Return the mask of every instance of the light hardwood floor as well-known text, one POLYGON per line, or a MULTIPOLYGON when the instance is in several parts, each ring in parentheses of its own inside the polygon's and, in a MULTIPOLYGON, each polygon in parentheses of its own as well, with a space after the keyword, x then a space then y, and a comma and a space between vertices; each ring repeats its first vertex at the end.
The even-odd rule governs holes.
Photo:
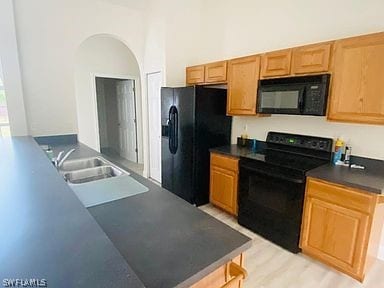
POLYGON ((248 272, 248 277, 244 283, 244 288, 349 288, 384 288, 384 261, 377 260, 373 267, 369 270, 367 275, 363 284, 308 257, 300 253, 296 254, 291 253, 268 241, 249 230, 239 225, 234 217, 209 204, 199 207, 199 208, 209 214, 249 237, 253 240, 252 246, 245 254, 245 267, 248 272))

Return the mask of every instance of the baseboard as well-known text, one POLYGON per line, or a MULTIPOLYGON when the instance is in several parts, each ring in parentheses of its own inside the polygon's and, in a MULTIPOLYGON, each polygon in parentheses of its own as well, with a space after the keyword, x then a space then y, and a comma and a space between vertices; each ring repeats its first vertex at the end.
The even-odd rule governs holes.
POLYGON ((378 258, 379 259, 384 261, 384 245, 380 245, 379 249, 378 258))

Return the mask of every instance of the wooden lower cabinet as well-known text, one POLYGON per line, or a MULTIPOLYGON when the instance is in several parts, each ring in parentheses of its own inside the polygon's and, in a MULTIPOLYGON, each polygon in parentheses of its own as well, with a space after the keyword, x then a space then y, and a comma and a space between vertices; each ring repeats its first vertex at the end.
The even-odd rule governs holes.
POLYGON ((237 215, 237 200, 238 178, 238 163, 239 159, 214 153, 211 153, 210 164, 210 202, 213 204, 234 215, 237 215))
POLYGON ((376 258, 380 242, 380 238, 384 215, 383 205, 379 205, 381 200, 377 195, 359 190, 311 178, 309 178, 307 182, 300 245, 304 253, 309 255, 347 274, 360 281, 363 281, 366 272, 370 265, 376 258))
POLYGON ((216 270, 198 282, 191 286, 191 288, 239 288, 243 287, 243 280, 247 277, 247 273, 244 267, 244 255, 240 253, 240 255, 228 263, 220 267, 216 270))

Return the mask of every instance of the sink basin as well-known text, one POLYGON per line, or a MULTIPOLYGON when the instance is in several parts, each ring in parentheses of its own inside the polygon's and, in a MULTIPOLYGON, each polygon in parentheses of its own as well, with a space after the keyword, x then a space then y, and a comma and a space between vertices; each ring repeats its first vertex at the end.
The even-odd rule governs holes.
POLYGON ((91 158, 87 158, 72 160, 68 160, 64 162, 60 168, 60 171, 71 171, 96 167, 98 167, 106 165, 110 165, 107 161, 101 158, 97 157, 93 157, 91 158))
POLYGON ((96 167, 84 169, 68 172, 64 174, 64 177, 68 183, 73 184, 80 184, 98 180, 103 179, 119 176, 126 173, 115 167, 111 166, 98 166, 100 167, 96 167))

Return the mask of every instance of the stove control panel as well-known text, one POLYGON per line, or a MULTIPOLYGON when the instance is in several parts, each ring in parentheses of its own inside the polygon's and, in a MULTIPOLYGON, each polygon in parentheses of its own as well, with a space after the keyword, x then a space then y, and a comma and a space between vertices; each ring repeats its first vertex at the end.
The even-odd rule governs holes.
POLYGON ((283 133, 277 132, 269 132, 267 138, 267 143, 269 143, 292 146, 299 148, 305 148, 322 151, 331 152, 333 144, 333 139, 329 138, 316 137, 312 136, 302 135, 283 133))

